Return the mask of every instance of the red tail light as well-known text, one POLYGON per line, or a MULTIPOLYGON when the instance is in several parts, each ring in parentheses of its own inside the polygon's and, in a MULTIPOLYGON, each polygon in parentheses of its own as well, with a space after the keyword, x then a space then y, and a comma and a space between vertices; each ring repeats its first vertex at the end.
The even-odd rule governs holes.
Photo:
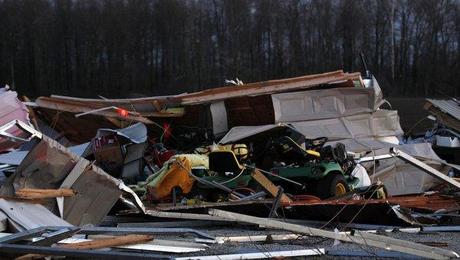
POLYGON ((117 111, 117 113, 123 117, 127 117, 128 115, 128 111, 124 109, 118 108, 117 111))

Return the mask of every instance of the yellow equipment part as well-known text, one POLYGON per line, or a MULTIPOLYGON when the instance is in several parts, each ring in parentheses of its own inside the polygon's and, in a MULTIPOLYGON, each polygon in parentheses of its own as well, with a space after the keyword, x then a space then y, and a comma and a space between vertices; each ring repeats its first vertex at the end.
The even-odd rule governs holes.
POLYGON ((316 151, 312 150, 306 150, 307 154, 318 157, 320 157, 320 153, 316 151))
POLYGON ((153 181, 146 185, 149 187, 147 189, 149 198, 153 200, 160 200, 170 196, 174 188, 180 188, 183 195, 190 192, 194 183, 195 179, 188 174, 191 172, 191 161, 185 156, 178 155, 168 162, 166 170, 158 175, 153 181))
POLYGON ((184 157, 190 160, 191 168, 202 167, 206 168, 207 170, 209 167, 209 158, 207 155, 195 154, 180 154, 182 155, 178 155, 174 156, 184 157))
POLYGON ((245 159, 247 158, 249 154, 249 150, 246 144, 229 144, 227 145, 213 145, 205 147, 199 147, 195 149, 195 152, 199 154, 204 154, 208 155, 211 152, 215 150, 222 151, 232 151, 238 159, 245 159))

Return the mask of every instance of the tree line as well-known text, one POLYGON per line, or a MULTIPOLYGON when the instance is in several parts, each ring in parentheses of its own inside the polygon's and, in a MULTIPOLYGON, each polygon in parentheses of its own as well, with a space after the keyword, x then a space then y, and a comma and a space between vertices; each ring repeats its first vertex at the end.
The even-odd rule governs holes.
POLYGON ((0 82, 14 87, 21 93, 32 97, 53 94, 93 97, 125 97, 139 95, 161 95, 195 91, 225 85, 225 79, 239 79, 245 82, 250 82, 289 77, 341 69, 348 71, 363 71, 359 54, 363 52, 370 70, 378 79, 387 96, 432 96, 440 92, 453 96, 460 96, 460 45, 460 1, 452 0, 235 0, 0 0, 0 82))

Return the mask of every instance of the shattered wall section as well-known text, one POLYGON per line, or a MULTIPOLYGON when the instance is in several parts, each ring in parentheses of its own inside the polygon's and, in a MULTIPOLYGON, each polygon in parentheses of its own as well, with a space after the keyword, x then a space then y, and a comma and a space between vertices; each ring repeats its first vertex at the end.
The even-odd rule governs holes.
POLYGON ((55 189, 59 188, 60 184, 75 165, 77 160, 77 156, 73 154, 64 147, 54 140, 43 135, 42 140, 35 140, 32 142, 37 142, 18 167, 14 175, 9 178, 6 184, 1 187, 0 194, 10 196, 14 195, 14 192, 22 188, 55 189))
POLYGON ((91 164, 89 161, 74 154, 68 149, 48 137, 44 136, 40 139, 35 139, 36 144, 19 166, 16 171, 0 189, 0 194, 4 196, 14 196, 15 192, 23 188, 55 189, 64 188, 70 188, 77 194, 72 197, 58 198, 55 200, 49 200, 44 206, 58 216, 62 214, 64 219, 74 225, 99 224, 122 194, 123 183, 119 180, 112 177, 96 166, 91 164))
POLYGON ((291 123, 296 129, 308 138, 328 137, 330 141, 345 139, 364 138, 371 138, 402 135, 403 133, 399 123, 399 118, 397 111, 389 110, 378 110, 374 113, 370 114, 363 114, 337 118, 296 122, 291 123))
POLYGON ((336 88, 334 89, 325 89, 275 94, 271 96, 272 98, 276 123, 283 122, 292 122, 313 120, 333 118, 373 112, 378 108, 374 102, 374 90, 370 88, 336 88))
MULTIPOLYGON (((118 180, 110 176, 102 170, 94 165, 88 165, 81 173, 73 184, 68 186, 77 194, 75 196, 64 198, 64 207, 63 216, 65 220, 72 224, 82 226, 80 225, 99 223, 105 217, 116 202, 122 193, 122 192, 119 188, 121 181, 118 180)), ((80 160, 85 161, 82 157, 80 160)))

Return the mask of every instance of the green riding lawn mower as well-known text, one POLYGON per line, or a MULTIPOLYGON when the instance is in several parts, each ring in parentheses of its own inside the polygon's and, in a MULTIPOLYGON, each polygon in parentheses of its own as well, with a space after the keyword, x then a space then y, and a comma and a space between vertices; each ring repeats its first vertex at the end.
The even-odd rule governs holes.
POLYGON ((256 191, 259 187, 250 174, 256 169, 262 172, 276 185, 282 186, 285 192, 292 195, 311 194, 323 199, 344 194, 355 188, 360 180, 350 175, 355 166, 354 160, 348 156, 344 145, 340 143, 333 145, 325 145, 327 138, 307 139, 293 128, 285 126, 275 132, 271 131, 259 133, 237 141, 236 149, 218 150, 209 153, 209 169, 206 174, 200 176, 207 184, 202 183, 197 186, 202 190, 209 189, 209 194, 215 196, 219 189, 208 183, 212 183, 221 188, 236 190, 251 190, 256 191))

